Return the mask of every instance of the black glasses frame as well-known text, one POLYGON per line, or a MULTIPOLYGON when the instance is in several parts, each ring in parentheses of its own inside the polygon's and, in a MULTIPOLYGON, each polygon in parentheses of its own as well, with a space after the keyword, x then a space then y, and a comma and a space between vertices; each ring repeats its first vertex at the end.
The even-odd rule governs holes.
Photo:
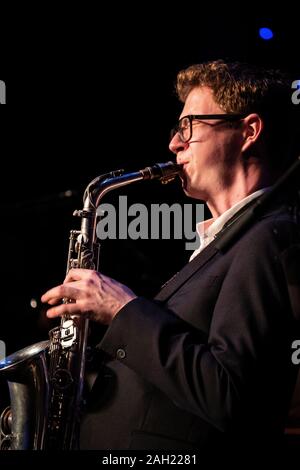
POLYGON ((172 129, 171 134, 171 140, 177 132, 178 133, 181 141, 186 144, 192 137, 193 128, 192 127, 193 120, 197 120, 201 121, 204 120, 219 119, 223 122, 226 121, 230 122, 242 119, 247 115, 245 114, 231 113, 224 114, 214 114, 192 115, 187 115, 182 117, 178 122, 176 126, 172 129), (186 130, 181 127, 181 124, 184 119, 188 119, 189 123, 189 131, 188 138, 185 137, 183 132, 186 130))

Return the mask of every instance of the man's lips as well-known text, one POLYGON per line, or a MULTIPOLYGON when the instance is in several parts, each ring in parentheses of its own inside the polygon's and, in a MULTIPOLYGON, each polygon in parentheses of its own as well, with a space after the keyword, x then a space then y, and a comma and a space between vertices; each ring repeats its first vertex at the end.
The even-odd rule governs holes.
POLYGON ((183 169, 187 166, 189 162, 187 161, 183 162, 179 162, 181 163, 177 162, 181 167, 183 169))
POLYGON ((182 171, 181 173, 186 176, 187 174, 187 172, 188 162, 184 163, 182 165, 182 171))

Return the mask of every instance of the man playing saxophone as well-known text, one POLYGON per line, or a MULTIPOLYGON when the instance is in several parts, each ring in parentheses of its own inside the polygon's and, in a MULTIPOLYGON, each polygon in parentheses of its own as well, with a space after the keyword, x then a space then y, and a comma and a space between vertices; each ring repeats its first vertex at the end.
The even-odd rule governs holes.
POLYGON ((231 449, 239 444, 255 452, 261 442, 269 438, 273 444, 279 442, 283 432, 288 408, 296 377, 297 369, 291 360, 291 346, 299 330, 299 274, 295 268, 300 259, 299 225, 284 198, 280 198, 235 237, 234 241, 221 250, 216 249, 219 240, 261 196, 267 193, 296 156, 288 148, 295 134, 294 120, 290 119, 292 106, 290 85, 279 71, 261 70, 239 63, 229 63, 219 60, 189 67, 178 74, 176 91, 184 107, 170 140, 170 149, 183 169, 181 177, 184 192, 190 197, 205 201, 212 217, 197 226, 202 245, 193 253, 189 263, 151 300, 140 297, 127 287, 97 271, 88 269, 70 269, 63 284, 51 289, 43 295, 42 301, 50 305, 47 315, 52 318, 66 314, 82 315, 109 327, 97 347, 102 360, 81 424, 81 449, 143 449, 198 450, 204 453, 215 449, 231 449), (60 304, 62 298, 73 299, 70 303, 60 304))

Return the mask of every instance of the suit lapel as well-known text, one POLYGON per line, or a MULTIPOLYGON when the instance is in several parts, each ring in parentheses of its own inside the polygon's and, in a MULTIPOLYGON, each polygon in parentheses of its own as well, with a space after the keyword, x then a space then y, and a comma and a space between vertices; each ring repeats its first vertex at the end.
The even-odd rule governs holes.
MULTIPOLYGON (((250 213, 251 207, 255 204, 256 200, 255 199, 243 207, 224 225, 223 229, 219 232, 214 240, 190 262, 188 263, 168 281, 163 285, 159 293, 155 296, 154 300, 165 301, 172 295, 200 269, 213 257, 220 252, 225 252, 229 247, 223 249, 220 245, 220 240, 222 241, 223 237, 228 235, 228 231, 235 226, 235 222, 239 220, 246 213, 250 213)), ((271 215, 274 211, 277 212, 278 208, 270 212, 270 210, 258 218, 265 217, 271 215)), ((243 231, 241 229, 238 234, 239 238, 242 235, 243 231)), ((256 219, 254 217, 251 223, 255 223, 256 219)))
POLYGON ((155 296, 155 300, 161 301, 165 301, 186 282, 193 276, 193 274, 203 267, 211 258, 215 256, 218 251, 215 245, 215 241, 213 241, 201 252, 191 261, 188 263, 177 273, 168 281, 163 285, 159 293, 155 296))

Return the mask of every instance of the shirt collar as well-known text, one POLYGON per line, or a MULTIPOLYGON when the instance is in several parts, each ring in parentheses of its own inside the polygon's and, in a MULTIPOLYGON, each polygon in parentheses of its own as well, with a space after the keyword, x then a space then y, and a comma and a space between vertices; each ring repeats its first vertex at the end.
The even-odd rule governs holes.
POLYGON ((207 238, 213 239, 217 233, 221 230, 227 221, 232 217, 243 207, 254 199, 258 197, 269 189, 269 186, 256 191, 253 193, 247 196, 235 204, 218 217, 219 218, 213 219, 213 218, 197 223, 196 228, 198 234, 200 239, 200 246, 203 245, 204 241, 208 242, 207 238))

